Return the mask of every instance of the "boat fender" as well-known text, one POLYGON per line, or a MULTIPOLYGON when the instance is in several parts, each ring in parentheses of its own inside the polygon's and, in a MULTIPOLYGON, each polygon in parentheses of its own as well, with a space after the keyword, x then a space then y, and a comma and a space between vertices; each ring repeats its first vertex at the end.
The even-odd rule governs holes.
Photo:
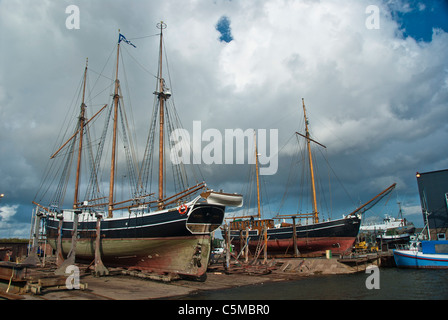
POLYGON ((178 208, 178 212, 182 215, 186 213, 188 209, 187 205, 183 204, 178 208))

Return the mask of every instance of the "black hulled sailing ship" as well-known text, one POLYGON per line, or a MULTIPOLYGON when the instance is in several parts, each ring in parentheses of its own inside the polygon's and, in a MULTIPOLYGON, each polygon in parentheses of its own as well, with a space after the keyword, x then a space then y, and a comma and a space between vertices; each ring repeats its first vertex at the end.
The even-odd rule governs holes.
POLYGON ((362 212, 370 205, 374 204, 394 189, 395 184, 390 186, 372 199, 352 212, 339 219, 320 221, 318 212, 315 179, 312 154, 310 146, 311 142, 324 146, 311 138, 308 128, 308 122, 304 100, 302 98, 305 126, 305 135, 295 132, 306 140, 308 164, 310 173, 312 206, 313 210, 311 213, 303 213, 284 215, 279 214, 272 219, 262 219, 260 207, 261 206, 258 175, 258 159, 257 149, 255 149, 257 185, 258 214, 254 216, 245 216, 228 218, 234 220, 229 222, 229 238, 236 249, 241 250, 247 246, 250 251, 255 254, 265 247, 268 255, 320 256, 325 254, 328 249, 334 254, 344 254, 351 250, 359 232, 362 212), (296 224, 296 219, 311 219, 312 223, 304 224, 296 224), (283 222, 275 224, 275 219, 283 220, 292 219, 292 223, 283 222))
POLYGON ((95 262, 95 270, 99 273, 107 273, 107 266, 119 266, 149 272, 204 278, 211 249, 211 233, 222 224, 226 206, 242 206, 242 195, 210 191, 205 182, 196 182, 193 186, 185 187, 187 179, 185 168, 172 164, 175 188, 173 194, 166 196, 166 163, 165 154, 167 135, 174 127, 173 122, 180 122, 167 103, 171 95, 162 75, 162 62, 163 32, 167 25, 162 22, 157 25, 160 30, 160 41, 158 70, 153 113, 143 161, 137 166, 130 136, 125 129, 129 127, 123 104, 118 70, 121 42, 134 45, 120 33, 117 47, 113 100, 110 107, 106 105, 91 118, 87 120, 85 99, 87 63, 83 78, 81 108, 74 134, 50 158, 65 158, 65 162, 59 172, 62 176, 57 184, 55 195, 48 200, 43 197, 34 200, 36 220, 43 218, 47 242, 56 250, 58 264, 63 266, 78 260, 95 262), (76 164, 76 173, 73 203, 72 207, 64 206, 65 191, 67 187, 69 168, 72 163, 76 164), (100 175, 101 160, 107 140, 111 145, 109 182, 101 182, 100 175), (92 142, 90 135, 91 126, 99 113, 106 113, 106 123, 102 131, 100 142, 92 142), (117 200, 117 180, 125 178, 129 180, 133 190, 130 198, 117 200), (118 141, 123 141, 124 157, 129 165, 125 174, 118 176, 118 141), (81 167, 84 162, 90 163, 90 170, 85 197, 81 199, 81 167), (148 192, 146 186, 151 183, 151 169, 158 164, 158 179, 157 192, 148 192), (99 191, 106 185, 108 196, 99 191), (112 130, 112 138, 108 140, 104 136, 112 130), (89 150, 84 159, 83 152, 89 150))

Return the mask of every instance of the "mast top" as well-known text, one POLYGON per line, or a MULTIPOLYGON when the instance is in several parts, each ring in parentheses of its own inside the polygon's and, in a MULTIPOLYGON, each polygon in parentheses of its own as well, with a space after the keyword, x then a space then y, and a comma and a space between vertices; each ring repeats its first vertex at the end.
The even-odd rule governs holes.
POLYGON ((162 20, 159 24, 158 22, 156 26, 157 28, 162 30, 167 28, 167 26, 162 20))
POLYGON ((312 203, 313 207, 314 223, 318 223, 319 221, 319 215, 317 207, 317 202, 316 191, 314 173, 313 162, 312 155, 310 147, 310 136, 308 126, 308 120, 306 114, 306 110, 304 100, 304 98, 302 98, 303 111, 304 115, 306 139, 306 141, 308 152, 309 167, 310 169, 311 181, 312 203))

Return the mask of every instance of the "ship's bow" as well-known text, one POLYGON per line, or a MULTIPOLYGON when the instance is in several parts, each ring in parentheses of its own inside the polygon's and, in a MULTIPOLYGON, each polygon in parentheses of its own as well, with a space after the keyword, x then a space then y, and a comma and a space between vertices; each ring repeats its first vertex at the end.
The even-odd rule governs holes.
POLYGON ((193 234, 208 234, 216 230, 223 222, 225 210, 224 206, 212 204, 197 204, 192 208, 188 218, 186 224, 187 229, 193 234))

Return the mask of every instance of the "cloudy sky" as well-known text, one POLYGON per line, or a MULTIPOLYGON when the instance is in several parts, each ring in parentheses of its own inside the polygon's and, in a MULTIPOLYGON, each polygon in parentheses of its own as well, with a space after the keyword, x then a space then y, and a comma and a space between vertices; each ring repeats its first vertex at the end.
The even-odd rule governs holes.
MULTIPOLYGON (((171 84, 177 110, 186 129, 192 131, 193 121, 201 121, 203 131, 213 127, 224 134, 225 129, 278 129, 278 169, 275 175, 263 176, 264 200, 271 213, 278 212, 290 174, 292 147, 287 147, 295 131, 303 130, 301 99, 305 99, 312 137, 328 147, 323 152, 331 166, 331 170, 322 169, 323 176, 334 171, 331 206, 334 210, 333 217, 352 211, 360 202, 365 202, 392 183, 397 183, 390 213, 397 214, 396 202, 401 201, 405 216, 419 226, 423 226, 415 173, 448 168, 448 4, 442 0, 421 1, 415 0, 294 0, 231 1, 227 0, 144 1, 98 0, 92 1, 0 0, 0 193, 6 194, 0 201, 0 237, 28 237, 32 205, 44 171, 80 82, 86 58, 93 73, 89 78, 93 83, 114 51, 118 37, 118 29, 137 46, 123 48, 129 55, 128 61, 139 60, 145 71, 135 75, 127 68, 125 76, 129 84, 136 131, 146 129, 153 99, 154 76, 157 72, 157 23, 162 20, 169 26, 165 31, 165 46, 169 61, 171 84), (79 8, 79 29, 70 27, 77 21, 73 11, 65 11, 71 4, 79 8)), ((247 182, 248 165, 202 165, 201 170, 210 186, 230 192, 242 192, 247 182)), ((297 200, 283 202, 282 214, 297 212, 297 200)), ((98 110, 101 103, 92 99, 91 112, 98 110)))

